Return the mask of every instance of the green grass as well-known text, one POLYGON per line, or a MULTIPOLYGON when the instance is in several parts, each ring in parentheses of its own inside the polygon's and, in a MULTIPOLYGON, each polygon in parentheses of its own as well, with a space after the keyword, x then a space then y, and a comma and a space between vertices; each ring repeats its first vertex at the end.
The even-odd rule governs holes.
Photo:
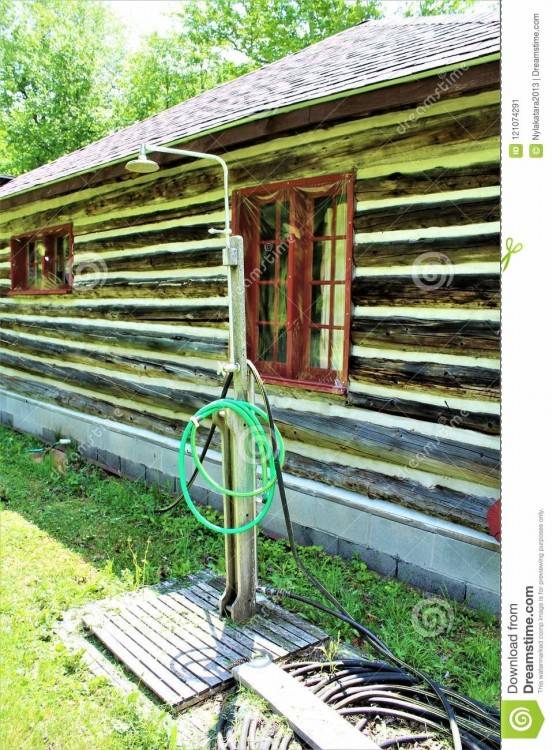
MULTIPOLYGON (((38 444, 31 439, 0 428, 0 503, 2 507, 2 573, 1 577, 2 659, 2 690, 0 735, 6 750, 170 749, 162 712, 145 720, 137 709, 135 699, 123 697, 103 681, 95 678, 52 637, 52 628, 66 609, 140 585, 187 574, 206 567, 223 571, 223 538, 199 527, 185 508, 168 515, 155 515, 154 508, 165 497, 160 490, 107 475, 73 457, 68 473, 62 475, 47 461, 36 465, 24 451, 38 444)), ((357 560, 347 562, 327 555, 315 547, 302 550, 303 559, 343 602, 353 616, 372 627, 402 658, 472 697, 490 703, 497 703, 499 691, 499 639, 496 620, 453 604, 452 628, 436 639, 417 633, 412 626, 412 612, 422 595, 399 582, 383 579, 357 560)), ((298 573, 287 544, 261 537, 258 544, 261 581, 312 596, 316 594, 298 573)), ((315 610, 289 603, 343 642, 357 637, 353 631, 315 610)))

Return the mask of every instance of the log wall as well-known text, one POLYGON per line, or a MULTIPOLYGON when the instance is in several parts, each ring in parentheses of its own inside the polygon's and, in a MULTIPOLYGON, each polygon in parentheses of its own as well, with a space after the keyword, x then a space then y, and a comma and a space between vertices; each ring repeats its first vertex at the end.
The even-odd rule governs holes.
MULTIPOLYGON (((471 88, 420 107, 410 120, 414 105, 401 107, 395 86, 393 111, 311 125, 307 133, 292 131, 239 143, 225 151, 233 189, 280 180, 350 171, 356 173, 355 237, 349 391, 343 397, 284 387, 270 387, 280 428, 289 448, 288 468, 292 473, 428 512, 479 529, 485 528, 485 511, 499 492, 499 84, 490 85, 487 68, 480 82, 470 69, 471 88)), ((197 162, 167 167, 152 175, 81 179, 79 187, 63 194, 30 193, 27 201, 8 206, 0 217, 0 380, 4 388, 175 436, 192 412, 219 393, 218 363, 225 359, 228 336, 228 306, 220 240, 208 234, 208 227, 222 223, 222 183, 218 168, 197 162), (12 234, 71 221, 75 237, 75 281, 73 294, 63 296, 9 296, 9 241, 12 234)))

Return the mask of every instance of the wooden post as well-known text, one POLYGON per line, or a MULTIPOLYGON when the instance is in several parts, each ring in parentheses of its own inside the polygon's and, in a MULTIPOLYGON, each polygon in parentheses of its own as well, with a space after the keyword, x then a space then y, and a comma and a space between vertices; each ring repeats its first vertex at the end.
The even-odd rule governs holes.
MULTIPOLYGON (((254 398, 253 383, 247 365, 245 289, 243 239, 238 236, 231 236, 225 251, 224 261, 228 268, 228 286, 230 321, 230 363, 234 370, 234 395, 236 399, 252 402, 254 398)), ((255 614, 257 577, 256 527, 241 534, 227 535, 225 541, 226 575, 226 587, 219 604, 221 614, 229 614, 234 622, 243 622, 255 614)), ((254 447, 249 431, 234 413, 225 413, 222 434, 223 475, 225 486, 242 491, 253 489, 255 481, 254 447)), ((236 527, 244 525, 256 515, 256 498, 234 498, 227 495, 224 499, 224 521, 226 527, 236 527)))

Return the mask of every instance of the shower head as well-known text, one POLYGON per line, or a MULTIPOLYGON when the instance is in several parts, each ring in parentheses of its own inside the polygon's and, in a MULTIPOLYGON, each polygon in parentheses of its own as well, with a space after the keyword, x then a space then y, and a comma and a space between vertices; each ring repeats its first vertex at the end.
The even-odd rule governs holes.
POLYGON ((136 159, 131 160, 126 163, 125 167, 128 171, 132 172, 145 174, 148 173, 152 173, 159 170, 159 164, 155 161, 148 158, 145 146, 142 146, 136 159))

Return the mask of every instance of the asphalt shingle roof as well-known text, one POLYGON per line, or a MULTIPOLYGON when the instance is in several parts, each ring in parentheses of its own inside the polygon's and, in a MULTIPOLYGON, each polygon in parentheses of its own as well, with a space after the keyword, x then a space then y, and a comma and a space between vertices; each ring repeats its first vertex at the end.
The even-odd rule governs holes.
POLYGON ((301 51, 203 93, 143 121, 138 122, 11 180, 0 188, 0 199, 123 159, 136 152, 142 143, 168 144, 223 127, 242 119, 269 115, 274 111, 380 83, 496 53, 500 48, 500 24, 498 14, 486 12, 474 14, 368 21, 334 35, 301 51))

